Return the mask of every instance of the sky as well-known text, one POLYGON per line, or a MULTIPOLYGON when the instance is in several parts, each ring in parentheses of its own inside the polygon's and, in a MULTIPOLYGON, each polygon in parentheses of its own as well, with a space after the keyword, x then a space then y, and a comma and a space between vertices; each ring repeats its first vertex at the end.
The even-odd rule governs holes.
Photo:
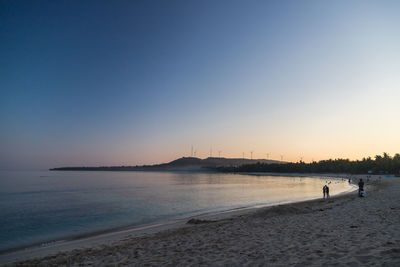
POLYGON ((265 158, 297 162, 336 158, 358 159, 386 152, 392 155, 400 151, 400 1, 392 1, 171 1, 22 1, 0 0, 0 169, 43 169, 62 166, 138 165, 167 162, 182 156, 190 156, 192 145, 198 157, 218 156, 229 157, 242 157, 265 158))

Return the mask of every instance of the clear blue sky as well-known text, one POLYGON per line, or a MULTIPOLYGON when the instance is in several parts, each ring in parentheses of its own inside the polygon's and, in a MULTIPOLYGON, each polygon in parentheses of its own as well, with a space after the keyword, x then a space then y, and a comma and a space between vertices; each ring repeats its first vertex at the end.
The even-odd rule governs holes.
POLYGON ((45 168, 69 165, 131 165, 164 162, 190 153, 192 144, 200 157, 207 157, 211 148, 227 157, 240 157, 254 151, 254 158, 265 158, 268 152, 271 158, 297 161, 301 155, 306 161, 334 157, 358 158, 383 152, 400 153, 400 107, 400 1, 20 1, 2 0, 0 6, 0 168, 45 168))

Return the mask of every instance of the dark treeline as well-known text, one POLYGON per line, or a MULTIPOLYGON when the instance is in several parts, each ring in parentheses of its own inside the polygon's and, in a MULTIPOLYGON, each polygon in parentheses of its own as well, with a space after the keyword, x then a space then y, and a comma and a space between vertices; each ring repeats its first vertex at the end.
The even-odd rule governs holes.
POLYGON ((393 158, 386 153, 383 153, 384 156, 376 155, 374 159, 370 157, 360 160, 352 161, 348 159, 323 160, 318 162, 306 163, 301 161, 296 163, 274 164, 276 163, 270 164, 260 163, 243 165, 234 167, 222 167, 218 170, 229 172, 266 172, 289 173, 339 173, 362 174, 372 173, 373 174, 393 174, 400 175, 400 154, 396 154, 393 158))

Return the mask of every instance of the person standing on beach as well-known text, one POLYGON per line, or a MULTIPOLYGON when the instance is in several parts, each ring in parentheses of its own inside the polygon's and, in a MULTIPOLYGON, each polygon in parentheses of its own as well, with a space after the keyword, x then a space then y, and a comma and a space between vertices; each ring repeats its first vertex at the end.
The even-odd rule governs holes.
POLYGON ((359 188, 358 193, 359 191, 359 196, 361 196, 361 192, 364 191, 364 183, 362 179, 360 179, 358 184, 359 188))
POLYGON ((325 189, 327 189, 327 185, 324 185, 323 188, 323 198, 326 198, 326 194, 327 190, 325 189))
POLYGON ((326 192, 326 197, 329 198, 330 197, 329 192, 329 188, 327 185, 325 190, 326 192))

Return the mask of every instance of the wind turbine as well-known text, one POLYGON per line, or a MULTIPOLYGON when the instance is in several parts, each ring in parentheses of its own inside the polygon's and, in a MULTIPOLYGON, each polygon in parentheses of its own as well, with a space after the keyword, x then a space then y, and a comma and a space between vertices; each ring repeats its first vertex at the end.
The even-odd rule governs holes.
POLYGON ((281 159, 282 162, 283 160, 283 155, 280 155, 281 159))
POLYGON ((250 151, 251 155, 251 161, 253 158, 253 151, 250 151))

